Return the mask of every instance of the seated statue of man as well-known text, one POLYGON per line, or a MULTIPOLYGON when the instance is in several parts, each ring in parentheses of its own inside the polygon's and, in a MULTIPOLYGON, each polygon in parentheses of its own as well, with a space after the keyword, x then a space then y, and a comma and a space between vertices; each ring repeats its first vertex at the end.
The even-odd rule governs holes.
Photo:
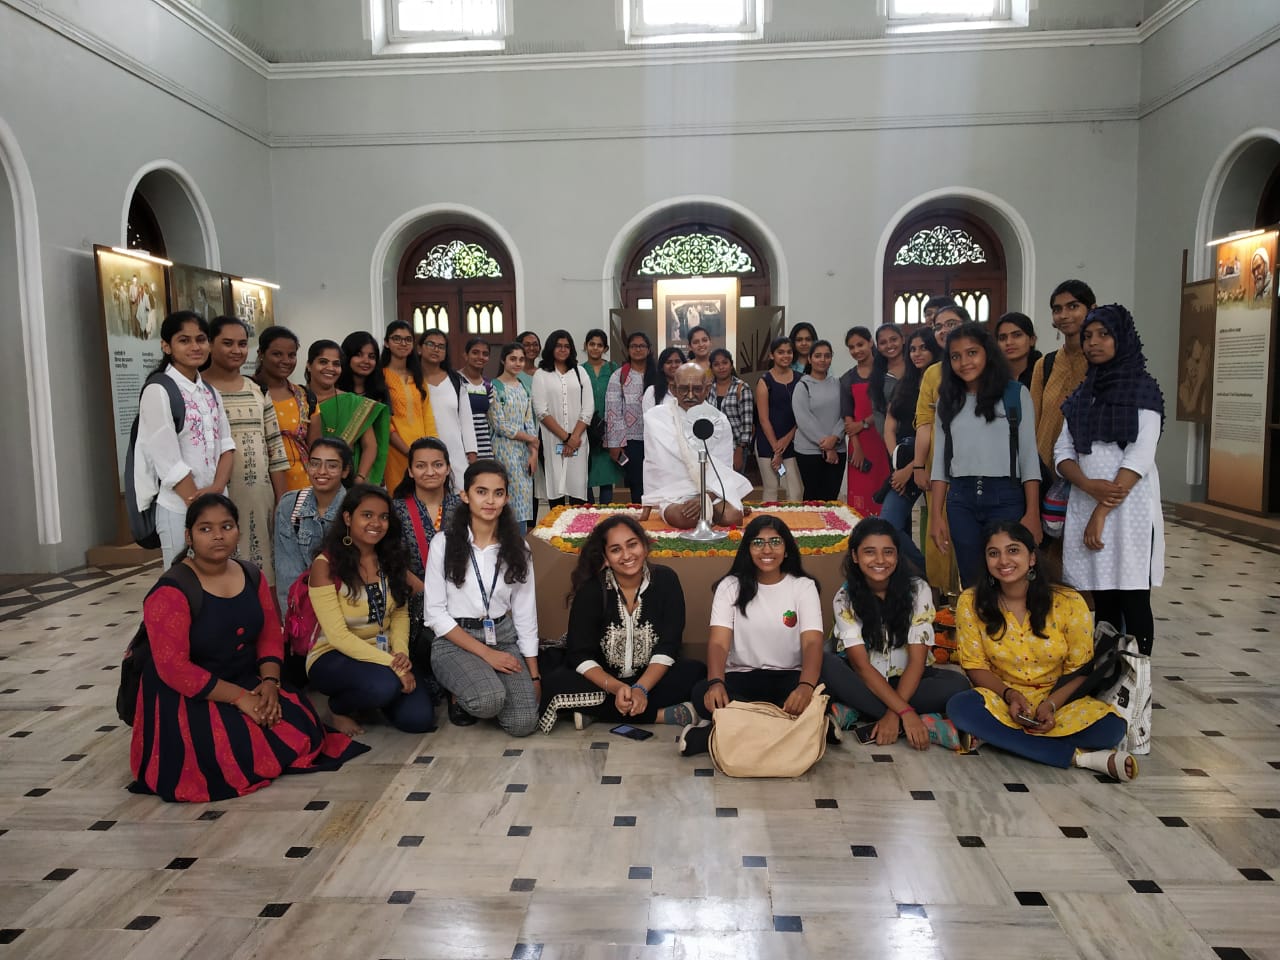
POLYGON ((710 503, 712 524, 737 526, 744 518, 743 499, 753 488, 747 477, 733 471, 733 431, 728 419, 707 400, 709 384, 705 370, 696 363, 686 363, 676 371, 674 392, 676 404, 658 405, 644 414, 644 504, 657 506, 669 527, 691 530, 697 523, 703 506, 700 496, 700 467, 698 454, 705 442, 695 434, 695 424, 703 420, 710 422, 711 434, 705 441, 710 458, 707 464, 707 493, 710 503))

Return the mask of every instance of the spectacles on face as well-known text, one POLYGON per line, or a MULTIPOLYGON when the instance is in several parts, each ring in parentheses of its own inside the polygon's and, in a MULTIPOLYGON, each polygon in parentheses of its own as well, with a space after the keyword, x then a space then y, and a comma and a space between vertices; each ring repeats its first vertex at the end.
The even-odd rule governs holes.
POLYGON ((437 350, 442 351, 446 349, 446 344, 438 341, 424 341, 422 347, 425 349, 437 350))
POLYGON ((391 336, 387 338, 388 342, 403 345, 413 343, 413 336, 391 336))
POLYGON ((341 472, 342 468, 342 463, 316 459, 309 459, 308 465, 311 470, 318 472, 341 472))
POLYGON ((680 396, 696 396, 701 395, 704 389, 705 385, 701 384, 687 384, 683 385, 677 384, 675 387, 676 394, 680 396))
POLYGON ((935 324, 936 328, 945 331, 949 331, 961 325, 961 320, 957 317, 953 316, 935 324))
POLYGON ((767 547, 774 550, 783 548, 784 542, 781 537, 775 537, 766 538, 755 538, 750 541, 750 548, 756 550, 763 550, 767 547))

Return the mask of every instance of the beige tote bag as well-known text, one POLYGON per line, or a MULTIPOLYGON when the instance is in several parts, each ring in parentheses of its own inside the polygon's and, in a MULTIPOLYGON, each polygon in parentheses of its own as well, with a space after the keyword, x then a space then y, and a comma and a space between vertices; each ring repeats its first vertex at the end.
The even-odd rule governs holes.
POLYGON ((717 769, 725 775, 740 778, 794 778, 802 775, 824 755, 828 721, 827 710, 829 699, 822 684, 816 688, 807 708, 797 717, 793 717, 774 704, 762 702, 732 701, 726 706, 715 711, 710 742, 710 753, 717 769))

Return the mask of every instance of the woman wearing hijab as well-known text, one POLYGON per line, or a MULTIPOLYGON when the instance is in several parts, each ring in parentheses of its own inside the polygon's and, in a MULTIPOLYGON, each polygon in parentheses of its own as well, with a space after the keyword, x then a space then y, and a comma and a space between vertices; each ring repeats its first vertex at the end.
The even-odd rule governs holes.
POLYGON ((1164 420, 1164 399, 1157 381, 1148 373, 1140 339, 1128 309, 1116 304, 1094 308, 1087 316, 1079 341, 1089 366, 1083 382, 1063 404, 1064 425, 1054 449, 1058 474, 1072 483, 1064 531, 1064 579, 1075 588, 1093 591, 1097 621, 1107 621, 1137 638, 1143 653, 1150 653, 1154 629, 1149 590, 1163 582, 1164 549, 1160 486, 1154 457, 1164 420))

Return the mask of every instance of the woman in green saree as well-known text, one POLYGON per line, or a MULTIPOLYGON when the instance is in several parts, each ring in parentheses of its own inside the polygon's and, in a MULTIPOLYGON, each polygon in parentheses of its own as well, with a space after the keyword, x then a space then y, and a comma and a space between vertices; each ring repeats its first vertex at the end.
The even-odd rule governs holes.
POLYGON ((312 427, 317 436, 329 436, 341 439, 351 447, 357 459, 356 481, 382 485, 385 470, 390 428, 389 409, 386 404, 356 392, 341 389, 340 381, 351 365, 350 356, 331 341, 319 341, 310 348, 307 369, 309 386, 317 397, 319 417, 313 418, 312 427))

